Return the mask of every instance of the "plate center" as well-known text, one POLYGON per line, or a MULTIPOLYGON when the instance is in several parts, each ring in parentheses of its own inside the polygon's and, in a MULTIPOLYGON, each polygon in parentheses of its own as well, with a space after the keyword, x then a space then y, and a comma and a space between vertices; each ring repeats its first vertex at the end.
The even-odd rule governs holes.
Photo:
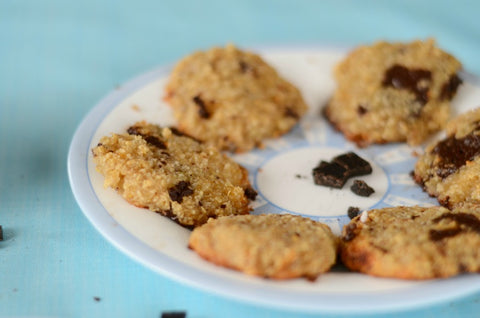
POLYGON ((286 211, 309 216, 316 216, 333 217, 346 215, 349 207, 357 207, 363 210, 372 207, 380 201, 388 189, 388 179, 383 169, 365 155, 358 152, 356 153, 372 165, 372 174, 364 176, 350 178, 345 184, 342 189, 338 189, 317 185, 313 182, 312 170, 321 161, 331 161, 335 156, 348 152, 343 149, 316 147, 307 147, 288 150, 280 153, 264 163, 258 170, 255 181, 258 190, 263 197, 272 204, 286 211), (376 191, 368 197, 357 196, 350 189, 355 179, 363 180, 376 191))

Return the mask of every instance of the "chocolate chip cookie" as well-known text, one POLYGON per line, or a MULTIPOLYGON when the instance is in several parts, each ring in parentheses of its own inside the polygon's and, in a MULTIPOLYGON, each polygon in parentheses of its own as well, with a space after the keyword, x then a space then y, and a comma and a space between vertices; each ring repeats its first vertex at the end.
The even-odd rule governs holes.
POLYGON ((324 110, 327 119, 350 140, 361 146, 367 146, 372 143, 405 142, 412 145, 419 145, 431 134, 443 128, 450 115, 450 102, 462 81, 457 74, 461 67, 460 61, 438 48, 432 40, 397 43, 379 42, 369 46, 360 46, 349 54, 336 68, 334 74, 337 86, 333 96, 324 110))
POLYGON ((451 207, 464 202, 480 204, 480 108, 477 108, 461 115, 449 122, 446 127, 447 137, 428 146, 424 154, 420 157, 415 166, 414 175, 415 181, 419 184, 432 196, 437 197, 438 201, 444 206, 451 207))
POLYGON ((327 225, 300 216, 271 214, 263 215, 244 215, 223 217, 209 220, 205 225, 195 228, 190 237, 189 246, 202 257, 216 264, 242 271, 248 274, 277 279, 285 279, 299 277, 305 277, 312 279, 325 272, 336 262, 337 240, 327 225))
POLYGON ((409 279, 427 279, 448 277, 467 272, 480 272, 480 205, 465 205, 451 210, 439 206, 435 207, 397 207, 372 210, 356 217, 343 229, 341 248, 341 258, 344 264, 352 270, 376 276, 409 279))
POLYGON ((103 137, 92 151, 97 170, 105 176, 104 186, 113 188, 130 203, 136 206, 149 209, 171 218, 186 227, 194 227, 202 224, 212 217, 250 213, 249 201, 254 198, 256 193, 250 186, 246 170, 213 147, 206 146, 187 136, 182 135, 174 129, 164 128, 143 122, 139 122, 127 129, 127 133, 103 137))
POLYGON ((298 89, 279 75, 274 68, 269 65, 259 56, 253 53, 240 50, 231 44, 223 48, 213 48, 207 51, 197 52, 181 60, 175 67, 167 83, 165 100, 171 105, 178 123, 178 129, 208 144, 223 150, 242 152, 261 146, 264 139, 279 136, 289 131, 299 120, 306 111, 307 107, 298 89))

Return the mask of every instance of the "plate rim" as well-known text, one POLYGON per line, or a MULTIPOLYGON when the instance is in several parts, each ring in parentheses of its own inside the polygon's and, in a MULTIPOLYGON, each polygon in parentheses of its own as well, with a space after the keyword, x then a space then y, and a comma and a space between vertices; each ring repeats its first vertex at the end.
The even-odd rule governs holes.
MULTIPOLYGON (((415 290, 404 289, 392 292, 357 294, 315 294, 308 292, 297 292, 292 300, 292 294, 282 290, 274 292, 268 290, 270 296, 266 299, 258 295, 266 296, 260 286, 253 288, 246 282, 232 282, 235 288, 223 280, 215 280, 216 276, 180 262, 150 247, 125 229, 113 218, 103 206, 95 193, 89 177, 87 165, 89 148, 94 134, 105 117, 124 99, 161 76, 166 76, 174 64, 167 64, 136 76, 105 95, 94 107, 89 110, 75 130, 68 152, 67 167, 70 186, 76 201, 81 211, 98 232, 117 249, 132 259, 155 272, 188 286, 225 298, 251 304, 298 312, 327 313, 377 313, 420 308, 469 295, 480 290, 480 284, 460 290, 454 288, 459 280, 474 279, 480 283, 480 276, 467 274, 440 281, 434 280, 413 288, 415 290), (436 286, 437 293, 434 298, 431 294, 425 294, 425 288, 434 282, 441 287, 436 286), (113 223, 117 226, 104 226, 113 223), (349 306, 344 306, 347 299, 349 306), (404 301, 398 301, 400 296, 404 301), (406 290, 410 291, 406 297, 406 290), (375 299, 371 300, 373 294, 375 299)), ((287 51, 291 53, 310 52, 315 53, 328 51, 336 53, 345 53, 349 47, 322 45, 274 45, 246 48, 262 54, 287 51)), ((466 80, 476 86, 480 86, 480 79, 471 73, 463 72, 469 76, 466 80)))

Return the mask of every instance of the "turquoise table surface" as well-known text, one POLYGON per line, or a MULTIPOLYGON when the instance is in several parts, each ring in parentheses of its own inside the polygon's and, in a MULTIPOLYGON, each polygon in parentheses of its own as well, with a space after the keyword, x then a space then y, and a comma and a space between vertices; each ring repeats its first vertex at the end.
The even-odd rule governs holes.
MULTIPOLYGON (((69 184, 66 165, 68 148, 76 128, 87 113, 102 97, 119 85, 144 72, 172 62, 197 49, 233 42, 243 47, 274 45, 320 45, 353 46, 381 39, 396 40, 435 37, 440 46, 456 55, 470 72, 480 76, 480 1, 268 1, 250 0, 218 1, 162 1, 148 0, 126 1, 53 1, 0 0, 0 223, 4 231, 4 241, 0 241, 0 317, 159 317, 163 311, 186 311, 189 318, 224 317, 311 317, 315 314, 287 311, 245 303, 199 290, 174 281, 148 269, 117 250, 100 235, 83 215, 72 194, 69 184)), ((378 317, 480 317, 480 292, 462 298, 413 309, 359 316, 378 317)), ((325 312, 321 317, 338 317, 343 316, 325 312)))

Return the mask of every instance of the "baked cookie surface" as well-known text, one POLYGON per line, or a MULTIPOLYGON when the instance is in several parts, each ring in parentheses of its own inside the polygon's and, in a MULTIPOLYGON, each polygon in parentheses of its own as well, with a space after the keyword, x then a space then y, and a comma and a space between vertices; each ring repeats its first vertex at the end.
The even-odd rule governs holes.
POLYGON ((231 45, 224 48, 214 48, 204 52, 197 52, 181 60, 175 67, 166 86, 165 100, 172 106, 180 130, 206 143, 224 150, 243 152, 262 145, 264 139, 279 136, 289 131, 308 109, 299 90, 284 79, 258 55, 240 50, 231 45))
POLYGON ((192 233, 188 245, 202 257, 216 264, 242 271, 248 274, 277 279, 283 279, 299 277, 315 278, 322 273, 327 271, 336 262, 337 240, 327 225, 300 216, 272 214, 264 214, 262 215, 247 215, 224 217, 209 221, 204 225, 195 229, 192 233))
POLYGON ((461 67, 461 63, 449 54, 436 47, 433 40, 398 43, 378 42, 370 46, 361 46, 354 50, 335 68, 334 75, 337 85, 333 96, 324 110, 326 118, 350 140, 355 142, 360 146, 367 146, 372 143, 405 142, 412 145, 417 145, 423 142, 430 134, 443 128, 450 115, 450 101, 454 96, 461 81, 457 74, 461 67))
POLYGON ((343 229, 341 248, 341 258, 345 265, 352 270, 376 276, 409 279, 427 279, 448 277, 467 272, 480 272, 480 205, 466 205, 451 211, 443 207, 397 207, 372 210, 356 217, 343 229))
POLYGON ((415 166, 414 175, 415 181, 419 184, 432 196, 437 197, 438 201, 444 206, 451 207, 465 202, 480 204, 480 107, 459 116, 448 123, 446 129, 447 136, 443 140, 433 143, 427 147, 424 154, 420 157, 415 166))
POLYGON ((254 199, 256 192, 250 187, 247 171, 215 148, 206 146, 189 137, 182 135, 174 129, 164 128, 140 121, 128 129, 126 134, 114 134, 102 138, 97 146, 92 149, 96 170, 105 176, 104 186, 113 188, 131 204, 157 212, 169 217, 186 227, 194 227, 203 224, 211 217, 249 213, 249 198, 254 199))

